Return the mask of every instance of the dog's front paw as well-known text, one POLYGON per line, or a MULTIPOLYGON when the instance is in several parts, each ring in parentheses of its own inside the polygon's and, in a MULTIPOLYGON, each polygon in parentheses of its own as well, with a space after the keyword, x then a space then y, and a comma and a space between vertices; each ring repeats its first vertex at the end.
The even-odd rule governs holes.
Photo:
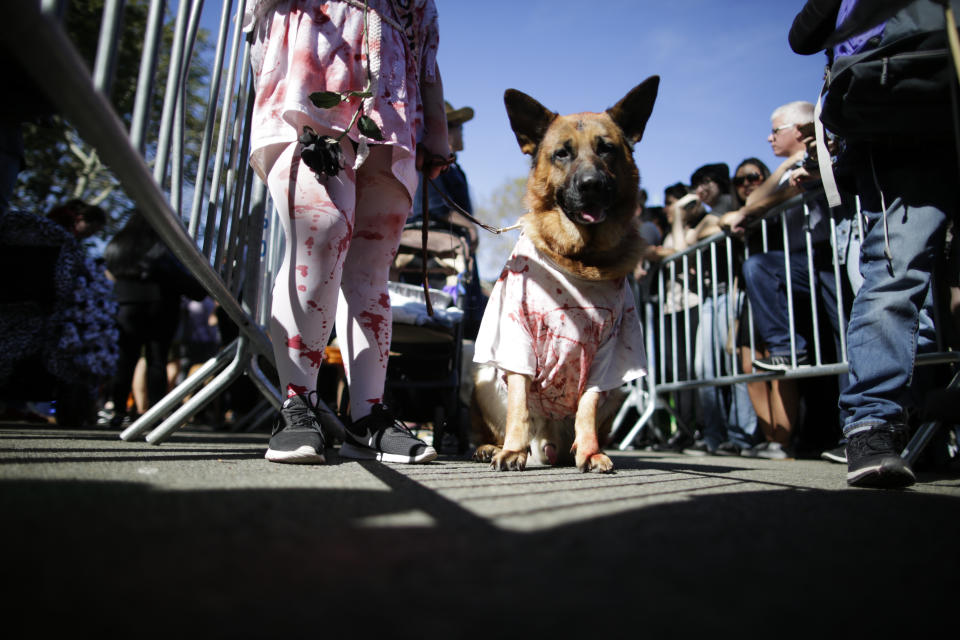
POLYGON ((587 473, 587 472, 608 473, 613 471, 614 465, 608 456, 601 452, 597 452, 592 454, 582 456, 578 453, 575 458, 576 467, 582 472, 587 473))
POLYGON ((496 453, 491 460, 491 467, 496 470, 501 471, 511 470, 518 471, 524 471, 527 460, 528 451, 512 451, 503 449, 496 453))
POLYGON ((490 462, 496 454, 500 452, 501 448, 492 444, 486 444, 478 447, 472 456, 472 460, 476 462, 490 462))

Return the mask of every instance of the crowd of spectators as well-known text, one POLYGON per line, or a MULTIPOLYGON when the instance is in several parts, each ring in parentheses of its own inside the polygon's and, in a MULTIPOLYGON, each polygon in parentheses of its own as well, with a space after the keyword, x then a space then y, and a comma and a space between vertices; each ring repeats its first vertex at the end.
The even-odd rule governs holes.
MULTIPOLYGON (((666 224, 660 244, 647 253, 654 263, 700 243, 698 250, 661 267, 664 282, 663 321, 649 324, 657 335, 654 361, 664 361, 663 383, 689 382, 743 374, 794 372, 811 365, 841 361, 841 318, 848 317, 853 288, 845 277, 836 279, 830 232, 831 215, 819 182, 791 183, 790 176, 802 166, 810 139, 808 127, 815 117, 812 103, 797 101, 774 109, 767 143, 783 162, 773 172, 757 157, 744 158, 731 174, 727 163, 709 163, 694 169, 687 183, 679 182, 665 189, 662 211, 666 224), (816 363, 807 344, 819 345, 816 363)), ((787 375, 769 375, 727 385, 699 385, 672 393, 668 404, 679 426, 665 447, 700 455, 738 455, 779 460, 820 453, 810 448, 822 447, 825 459, 844 463, 843 446, 839 447, 841 418, 837 410, 823 410, 831 403, 809 402, 802 390, 823 393, 823 385, 813 385, 787 375)), ((853 213, 842 208, 833 211, 834 222, 850 223, 853 213)), ((843 375, 826 390, 835 399, 846 380, 843 375)), ((639 290, 647 298, 658 293, 648 283, 639 290)), ((649 264, 637 274, 649 280, 652 269, 649 264)), ((652 224, 656 218, 643 214, 652 224)))

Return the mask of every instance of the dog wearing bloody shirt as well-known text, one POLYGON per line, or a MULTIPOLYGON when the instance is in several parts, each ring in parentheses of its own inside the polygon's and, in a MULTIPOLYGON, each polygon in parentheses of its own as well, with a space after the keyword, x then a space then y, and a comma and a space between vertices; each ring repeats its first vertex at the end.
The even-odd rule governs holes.
POLYGON ((534 159, 526 190, 527 213, 521 219, 522 233, 491 294, 475 344, 475 368, 471 421, 478 447, 473 458, 498 470, 523 470, 528 463, 575 464, 580 471, 611 472, 614 464, 600 447, 623 395, 619 390, 624 383, 642 376, 646 365, 639 316, 626 277, 638 263, 645 248, 635 215, 640 177, 633 159, 633 146, 642 136, 658 92, 659 77, 651 76, 605 112, 558 115, 518 90, 508 90, 503 99, 521 151, 534 159))

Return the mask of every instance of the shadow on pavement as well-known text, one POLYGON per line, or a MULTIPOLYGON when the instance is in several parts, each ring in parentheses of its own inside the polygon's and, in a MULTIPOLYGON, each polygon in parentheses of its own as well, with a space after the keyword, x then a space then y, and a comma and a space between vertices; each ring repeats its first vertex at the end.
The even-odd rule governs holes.
POLYGON ((530 533, 508 532, 386 466, 363 464, 391 490, 295 489, 238 489, 218 491, 160 491, 135 483, 0 481, 7 610, 28 628, 64 627, 103 636, 274 637, 282 633, 319 636, 345 632, 365 636, 378 628, 400 637, 479 637, 592 634, 689 636, 700 633, 774 633, 778 636, 922 634, 951 620, 958 594, 958 500, 947 497, 905 493, 777 489, 702 495, 530 533), (395 524, 406 513, 420 514, 404 525, 395 524))

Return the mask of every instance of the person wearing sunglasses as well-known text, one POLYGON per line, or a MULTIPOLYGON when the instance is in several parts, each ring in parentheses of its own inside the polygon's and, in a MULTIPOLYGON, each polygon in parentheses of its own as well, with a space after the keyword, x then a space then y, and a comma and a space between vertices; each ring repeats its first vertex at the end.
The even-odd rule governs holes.
MULTIPOLYGON (((767 139, 775 156, 785 158, 784 162, 771 174, 751 188, 745 189, 746 197, 740 207, 723 215, 719 224, 726 231, 742 235, 746 224, 760 217, 774 207, 803 192, 801 186, 789 182, 787 176, 801 164, 807 148, 807 137, 799 126, 813 120, 813 105, 808 102, 798 101, 781 106, 771 116, 771 129, 767 139)), ((739 176, 746 185, 746 175, 753 172, 745 171, 739 176)))
MULTIPOLYGON (((776 433, 792 433, 799 400, 799 391, 796 381, 777 378, 746 383, 747 392, 756 416, 760 433, 764 434, 766 440, 771 441, 776 433)), ((770 170, 761 160, 752 157, 743 160, 736 168, 733 179, 734 191, 741 209, 746 204, 749 198, 770 176, 770 170)), ((737 336, 737 345, 743 374, 754 373, 753 361, 764 354, 752 352, 747 309, 744 304, 739 315, 739 328, 737 336)), ((751 255, 763 252, 763 244, 759 234, 752 234, 745 238, 751 255)), ((768 236, 768 249, 782 250, 782 241, 779 234, 773 233, 768 236)), ((769 445, 760 442, 761 448, 755 452, 773 455, 778 453, 776 445, 771 451, 769 445)), ((756 334, 753 342, 759 344, 762 338, 756 334)), ((742 284, 742 272, 739 279, 742 284)))
MULTIPOLYGON (((786 159, 774 172, 748 195, 745 206, 722 217, 719 226, 729 232, 742 235, 747 222, 763 216, 774 207, 801 193, 806 193, 805 203, 783 212, 787 234, 785 248, 767 246, 767 252, 753 253, 743 266, 744 283, 751 307, 754 327, 766 354, 752 360, 753 368, 777 372, 785 372, 808 364, 807 338, 789 323, 787 285, 789 280, 795 305, 809 299, 811 288, 817 293, 818 306, 826 312, 833 332, 834 343, 839 347, 840 329, 836 303, 837 297, 829 238, 829 211, 819 183, 809 183, 801 187, 790 183, 791 173, 801 166, 807 147, 808 137, 805 125, 813 121, 815 105, 804 101, 796 101, 780 106, 771 115, 771 129, 767 139, 775 155, 786 159), (814 277, 810 280, 806 240, 809 227, 814 277), (789 252, 790 273, 788 278, 784 248, 789 252)), ((780 459, 792 457, 793 438, 801 407, 800 394, 795 383, 780 379, 775 390, 770 386, 771 406, 780 410, 766 413, 763 404, 755 407, 761 415, 760 425, 767 441, 743 453, 747 456, 780 459)))
MULTIPOLYGON (((720 250, 715 252, 709 247, 702 250, 702 258, 698 265, 699 289, 704 294, 700 306, 700 320, 697 328, 694 361, 694 378, 709 379, 723 374, 727 358, 724 349, 729 333, 732 329, 729 318, 736 316, 742 303, 742 293, 730 296, 729 285, 730 279, 726 251, 720 250)), ((703 427, 701 438, 685 449, 689 453, 735 455, 754 444, 757 422, 745 385, 738 384, 731 387, 705 386, 696 390, 700 412, 699 417, 703 427)), ((710 209, 687 231, 686 244, 692 244, 720 232, 719 217, 737 207, 737 201, 733 193, 728 164, 713 163, 699 167, 690 178, 698 201, 710 209)))
POLYGON ((746 204, 747 198, 770 176, 770 171, 766 164, 756 158, 752 157, 744 160, 737 166, 732 181, 734 192, 738 206, 741 207, 746 204))

